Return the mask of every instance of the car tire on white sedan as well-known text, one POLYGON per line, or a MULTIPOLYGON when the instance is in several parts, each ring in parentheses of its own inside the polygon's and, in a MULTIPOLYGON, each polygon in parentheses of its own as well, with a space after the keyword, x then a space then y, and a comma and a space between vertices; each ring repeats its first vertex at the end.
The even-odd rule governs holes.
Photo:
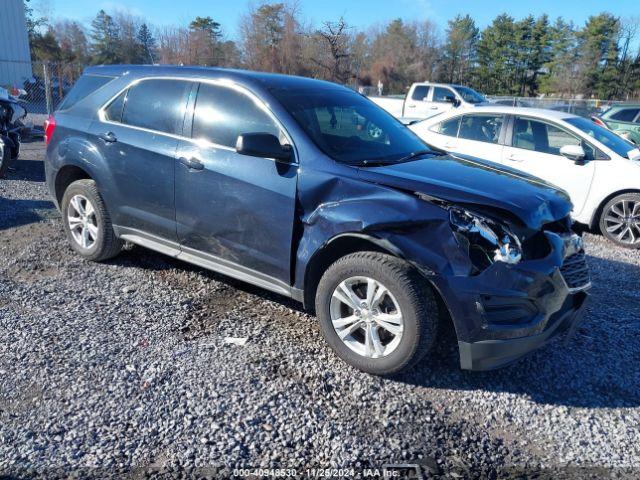
POLYGON ((636 249, 640 248, 640 194, 636 193, 625 193, 612 198, 603 208, 600 218, 599 226, 603 235, 618 245, 625 248, 636 249))

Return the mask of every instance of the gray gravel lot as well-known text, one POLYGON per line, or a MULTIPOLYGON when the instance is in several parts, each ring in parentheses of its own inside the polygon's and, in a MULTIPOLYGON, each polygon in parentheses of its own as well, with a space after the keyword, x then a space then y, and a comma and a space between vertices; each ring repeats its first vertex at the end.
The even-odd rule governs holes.
POLYGON ((640 475, 640 253, 619 249, 595 234, 586 236, 594 285, 587 315, 575 338, 566 347, 560 340, 506 369, 481 373, 459 371, 453 348, 443 348, 412 372, 394 380, 366 376, 340 362, 325 345, 314 317, 305 314, 291 301, 135 246, 105 264, 86 263, 73 254, 65 241, 58 213, 50 202, 43 182, 42 143, 25 144, 21 160, 0 184, 0 474, 13 478, 64 476, 74 471, 82 476, 105 477, 133 471, 133 477, 195 474, 223 478, 211 468, 292 467, 300 472, 309 467, 378 467, 387 462, 421 461, 434 471, 481 477, 509 476, 515 469, 550 471, 561 469, 566 476, 618 474, 629 476, 640 475), (248 337, 246 346, 225 343, 226 337, 248 337))

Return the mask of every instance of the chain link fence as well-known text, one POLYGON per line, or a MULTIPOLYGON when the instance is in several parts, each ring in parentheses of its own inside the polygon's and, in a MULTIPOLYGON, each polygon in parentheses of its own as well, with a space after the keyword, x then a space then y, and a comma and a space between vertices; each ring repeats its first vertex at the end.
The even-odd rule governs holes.
POLYGON ((80 76, 85 67, 81 64, 58 62, 27 62, 9 61, 0 59, 0 87, 4 88, 24 106, 28 112, 27 121, 31 121, 36 126, 42 126, 48 115, 53 113, 64 97, 72 87, 80 76))
MULTIPOLYGON (((27 120, 32 122, 36 126, 42 126, 48 115, 53 113, 62 100, 83 72, 85 65, 81 64, 58 62, 24 62, 4 60, 0 59, 0 85, 21 102, 28 112, 27 120)), ((605 101, 593 99, 568 99, 549 97, 541 98, 506 96, 487 96, 490 101, 499 104, 508 106, 542 108, 570 113, 585 117, 599 114, 614 104, 625 103, 621 101, 605 101)), ((361 86, 355 89, 364 95, 373 96, 378 94, 378 86, 361 86)), ((403 95, 391 95, 390 97, 403 98, 403 95)))
POLYGON ((564 112, 588 118, 602 113, 613 105, 626 103, 623 101, 616 101, 592 99, 570 99, 550 97, 525 97, 503 96, 488 96, 487 98, 494 103, 507 106, 537 108, 546 109, 564 112))
MULTIPOLYGON (((485 97, 492 103, 507 106, 535 108, 547 109, 565 112, 588 118, 602 113, 613 105, 626 103, 623 101, 618 101, 591 99, 559 98, 560 97, 531 97, 501 96, 489 95, 485 97)), ((356 87, 350 86, 360 93, 367 96, 380 96, 377 86, 362 86, 356 87)), ((404 98, 404 95, 393 95, 383 94, 384 97, 391 98, 404 98)))

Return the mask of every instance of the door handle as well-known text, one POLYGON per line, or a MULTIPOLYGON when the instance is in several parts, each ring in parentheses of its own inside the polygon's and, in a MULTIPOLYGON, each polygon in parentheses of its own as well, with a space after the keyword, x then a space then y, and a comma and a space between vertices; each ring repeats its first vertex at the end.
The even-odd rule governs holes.
POLYGON ((117 142, 117 138, 115 134, 112 132, 108 132, 104 133, 100 133, 98 136, 100 139, 107 143, 112 143, 117 142))
POLYGON ((416 108, 416 105, 414 104, 410 104, 412 105, 407 105, 408 108, 416 108))
POLYGON ((436 110, 440 107, 436 106, 431 106, 430 109, 435 110, 436 110))
POLYGON ((184 157, 180 157, 179 159, 180 163, 181 163, 189 168, 189 169, 194 170, 203 170, 204 168, 204 163, 200 160, 194 157, 188 158, 184 157))
POLYGON ((523 160, 524 159, 520 157, 516 154, 510 154, 507 158, 512 161, 518 162, 522 162, 523 160))
POLYGON ((451 143, 445 143, 444 146, 445 149, 450 149, 455 148, 456 145, 451 143))

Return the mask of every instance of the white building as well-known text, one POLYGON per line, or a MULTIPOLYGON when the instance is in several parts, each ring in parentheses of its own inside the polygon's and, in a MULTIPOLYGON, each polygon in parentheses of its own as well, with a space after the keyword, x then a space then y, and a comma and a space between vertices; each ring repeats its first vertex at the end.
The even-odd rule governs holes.
POLYGON ((11 87, 22 87, 25 80, 32 76, 32 71, 28 37, 23 0, 0 0, 0 86, 11 87))

